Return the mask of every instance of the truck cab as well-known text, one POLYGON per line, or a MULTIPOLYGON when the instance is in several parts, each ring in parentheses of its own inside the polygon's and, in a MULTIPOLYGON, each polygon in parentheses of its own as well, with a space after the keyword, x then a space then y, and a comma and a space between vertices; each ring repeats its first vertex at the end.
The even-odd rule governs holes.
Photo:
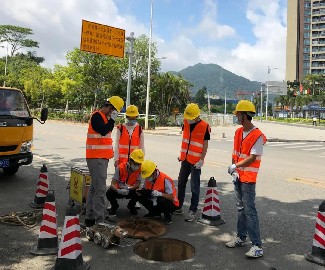
POLYGON ((33 157, 32 151, 33 137, 33 120, 35 119, 44 124, 47 119, 48 112, 46 108, 43 109, 41 113, 41 120, 31 116, 31 114, 23 92, 19 89, 6 87, 0 87, 0 168, 2 168, 5 175, 14 175, 18 170, 21 165, 27 165, 32 163, 33 157))

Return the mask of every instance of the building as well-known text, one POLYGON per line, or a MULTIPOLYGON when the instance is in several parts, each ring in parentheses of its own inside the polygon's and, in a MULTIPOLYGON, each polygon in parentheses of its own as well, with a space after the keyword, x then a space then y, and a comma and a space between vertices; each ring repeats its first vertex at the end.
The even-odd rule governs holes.
POLYGON ((325 74, 325 0, 288 0, 287 29, 286 76, 286 81, 301 81, 306 74, 325 74))

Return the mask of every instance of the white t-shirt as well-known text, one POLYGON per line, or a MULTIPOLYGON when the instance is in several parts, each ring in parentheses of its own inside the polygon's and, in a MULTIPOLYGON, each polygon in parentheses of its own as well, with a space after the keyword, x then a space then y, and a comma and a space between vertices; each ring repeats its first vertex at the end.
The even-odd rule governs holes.
MULTIPOLYGON (((251 150, 250 154, 259 155, 257 156, 262 156, 263 154, 263 138, 261 135, 253 146, 251 150)), ((251 130, 247 131, 248 132, 243 131, 243 139, 247 137, 247 135, 253 130, 257 128, 255 127, 254 126, 251 130)))

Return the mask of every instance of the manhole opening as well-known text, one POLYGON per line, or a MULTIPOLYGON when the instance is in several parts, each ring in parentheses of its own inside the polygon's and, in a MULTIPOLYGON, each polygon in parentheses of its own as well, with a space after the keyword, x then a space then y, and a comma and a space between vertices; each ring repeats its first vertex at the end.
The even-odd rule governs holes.
POLYGON ((189 259, 193 257, 195 253, 195 248, 190 244, 186 242, 180 240, 169 238, 156 238, 151 240, 137 243, 134 247, 134 253, 143 258, 149 260, 165 262, 170 262, 181 261, 189 259))

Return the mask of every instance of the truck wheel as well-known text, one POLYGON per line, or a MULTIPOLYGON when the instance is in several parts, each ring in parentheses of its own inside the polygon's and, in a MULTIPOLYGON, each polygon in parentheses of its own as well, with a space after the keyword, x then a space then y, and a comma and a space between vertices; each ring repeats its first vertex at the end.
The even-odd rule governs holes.
POLYGON ((18 171, 19 167, 20 166, 15 166, 13 167, 3 168, 4 175, 13 175, 18 171))

